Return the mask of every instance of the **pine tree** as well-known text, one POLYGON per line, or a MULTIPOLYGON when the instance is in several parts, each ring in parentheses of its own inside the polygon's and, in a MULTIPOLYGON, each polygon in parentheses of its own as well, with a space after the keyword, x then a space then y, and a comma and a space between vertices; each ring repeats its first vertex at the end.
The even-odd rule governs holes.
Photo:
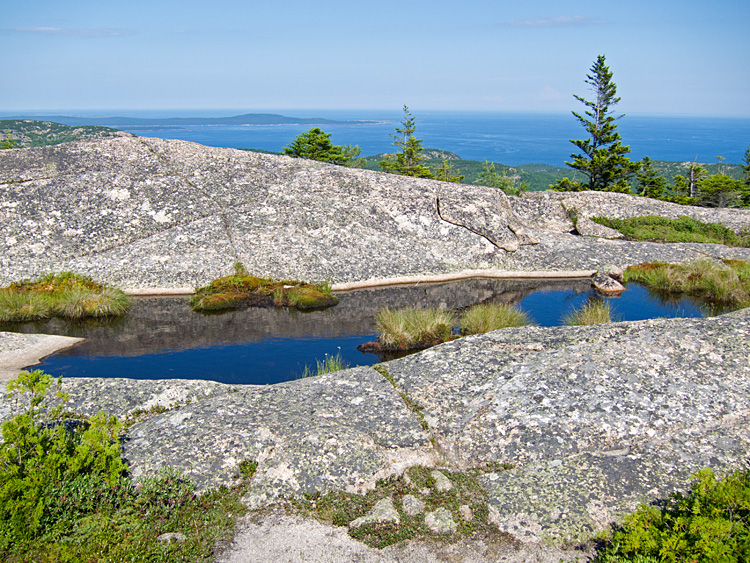
POLYGON ((394 140, 393 144, 401 150, 394 155, 388 155, 379 163, 382 170, 392 173, 423 178, 434 178, 428 166, 420 163, 426 158, 423 154, 422 140, 415 138, 414 134, 416 130, 415 120, 405 104, 403 108, 404 117, 400 127, 396 128, 397 135, 390 134, 394 140))
POLYGON ((655 169, 650 158, 646 156, 641 162, 636 176, 638 184, 637 189, 638 194, 645 197, 660 199, 666 195, 667 185, 667 181, 662 174, 655 169))
POLYGON ((289 156, 320 161, 333 164, 344 165, 350 160, 350 156, 345 155, 342 147, 337 145, 333 145, 330 140, 330 135, 317 128, 313 128, 296 137, 289 146, 284 148, 284 153, 289 156))
POLYGON ((637 166, 626 156, 630 151, 629 147, 622 145, 615 121, 623 116, 613 117, 610 109, 622 100, 616 94, 616 85, 612 80, 613 74, 606 65, 604 55, 599 55, 590 70, 585 83, 590 86, 595 95, 595 101, 589 101, 580 96, 574 95, 575 99, 584 104, 587 109, 583 115, 577 112, 572 112, 591 137, 586 140, 570 140, 583 154, 572 154, 573 161, 566 164, 584 174, 589 180, 587 184, 570 181, 558 183, 555 189, 581 189, 630 193, 628 178, 637 170, 637 166))
POLYGON ((750 145, 744 154, 743 161, 744 162, 743 167, 745 176, 744 181, 744 186, 742 190, 742 204, 747 207, 750 207, 750 145))

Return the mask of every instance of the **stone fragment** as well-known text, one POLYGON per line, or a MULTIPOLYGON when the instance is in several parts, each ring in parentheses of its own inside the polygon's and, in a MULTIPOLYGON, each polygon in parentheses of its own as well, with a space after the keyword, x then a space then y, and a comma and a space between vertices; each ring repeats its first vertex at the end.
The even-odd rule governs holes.
POLYGON ((162 542, 170 542, 174 541, 179 542, 183 542, 187 540, 187 538, 184 534, 177 532, 171 532, 169 533, 164 533, 157 537, 157 541, 162 542))
POLYGON ((429 513, 425 517, 425 523, 432 532, 442 534, 448 534, 453 533, 457 530, 457 525, 453 518, 452 512, 442 507, 434 511, 429 513))
POLYGON ((354 528, 371 523, 383 523, 392 522, 396 524, 400 524, 400 517, 390 498, 386 498, 378 501, 368 514, 356 519, 349 524, 349 528, 354 528))
POLYGON ((597 273, 592 279, 592 285, 598 292, 609 294, 617 294, 621 293, 625 290, 624 286, 614 279, 608 276, 597 273))
POLYGON ((414 516, 423 512, 425 508, 425 503, 412 495, 405 495, 402 500, 402 504, 403 512, 410 516, 414 516))
POLYGON ((467 505, 461 505, 459 508, 459 512, 461 516, 464 520, 465 521, 469 522, 469 521, 473 520, 474 516, 473 512, 469 506, 467 505))
POLYGON ((435 483, 435 489, 438 491, 446 491, 453 490, 454 486, 448 477, 438 470, 433 470, 430 475, 434 479, 435 483))
POLYGON ((601 267, 597 270, 597 274, 605 275, 619 282, 624 282, 624 272, 622 268, 613 264, 608 264, 601 267))

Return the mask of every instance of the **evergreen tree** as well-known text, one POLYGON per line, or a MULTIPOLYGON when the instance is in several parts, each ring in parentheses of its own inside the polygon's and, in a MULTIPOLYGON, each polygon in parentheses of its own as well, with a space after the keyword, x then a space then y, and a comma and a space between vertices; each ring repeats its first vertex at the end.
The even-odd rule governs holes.
MULTIPOLYGON (((333 164, 344 165, 351 159, 346 156, 342 147, 337 145, 333 145, 330 140, 330 135, 317 128, 313 128, 296 137, 289 146, 284 148, 284 153, 289 156, 320 161, 333 164)), ((349 152, 351 155, 351 148, 349 152)))
POLYGON ((447 158, 443 157, 441 165, 435 172, 434 178, 438 180, 456 183, 460 183, 464 179, 464 175, 459 174, 460 170, 453 168, 447 158))
POLYGON ((394 141, 393 144, 401 150, 394 155, 388 155, 379 163, 382 170, 392 173, 423 178, 434 178, 428 166, 421 163, 427 158, 423 154, 422 140, 415 138, 414 134, 416 130, 415 120, 405 104, 403 108, 404 117, 400 127, 396 128, 397 135, 390 134, 394 141))
POLYGON ((750 145, 744 154, 743 161, 744 162, 743 167, 745 176, 744 181, 744 186, 742 190, 742 204, 747 207, 750 207, 750 145))
POLYGON ((651 159, 646 156, 641 162, 636 176, 638 184, 637 189, 638 194, 645 197, 660 199, 666 195, 667 187, 667 182, 663 175, 654 168, 651 159))
POLYGON ((20 147, 20 143, 11 137, 9 132, 6 137, 0 143, 0 150, 18 148, 20 147))
POLYGON ((482 170, 478 176, 475 184, 501 189, 506 195, 517 196, 528 188, 528 184, 523 182, 517 184, 515 177, 511 177, 506 175, 502 175, 496 171, 495 164, 489 162, 485 159, 482 165, 482 170))
POLYGON ((573 96, 587 108, 583 115, 576 112, 572 112, 591 137, 586 140, 570 140, 583 154, 572 154, 573 162, 565 162, 569 167, 578 170, 588 178, 588 184, 583 184, 569 180, 559 182, 554 188, 560 190, 576 190, 583 189, 601 191, 613 191, 629 193, 628 177, 637 170, 637 166, 626 156, 630 151, 629 147, 622 145, 615 121, 620 118, 610 115, 611 108, 622 100, 616 94, 616 85, 612 80, 613 74, 606 65, 604 55, 599 55, 592 66, 585 82, 595 94, 595 101, 589 101, 580 96, 573 96))

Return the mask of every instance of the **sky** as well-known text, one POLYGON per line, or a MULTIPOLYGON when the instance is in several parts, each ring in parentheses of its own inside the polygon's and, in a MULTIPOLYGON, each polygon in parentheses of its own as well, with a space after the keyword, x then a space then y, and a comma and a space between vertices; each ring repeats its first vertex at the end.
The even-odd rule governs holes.
POLYGON ((392 1, 269 0, 0 0, 0 42, 4 55, 0 60, 0 111, 51 110, 163 109, 167 110, 400 109, 405 103, 413 110, 459 110, 515 112, 564 112, 581 109, 573 94, 591 97, 584 80, 598 54, 605 55, 622 100, 617 110, 637 114, 750 116, 750 2, 746 0, 630 0, 626 2, 569 0, 392 1))

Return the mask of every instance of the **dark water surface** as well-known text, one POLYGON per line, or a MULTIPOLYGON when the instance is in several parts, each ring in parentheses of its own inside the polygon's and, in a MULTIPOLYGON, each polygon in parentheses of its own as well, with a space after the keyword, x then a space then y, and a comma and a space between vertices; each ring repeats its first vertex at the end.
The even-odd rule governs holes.
MULTIPOLYGON (((314 368, 317 361, 339 353, 348 365, 370 365, 382 361, 377 355, 358 352, 357 345, 376 339, 373 317, 383 307, 417 306, 462 309, 480 302, 516 303, 540 326, 558 326, 564 316, 593 296, 589 280, 540 280, 536 281, 475 279, 441 284, 421 284, 341 293, 339 305, 326 310, 303 313, 281 309, 253 309, 209 316, 192 312, 185 297, 136 298, 129 314, 115 321, 72 323, 54 319, 47 322, 0 326, 0 330, 7 330, 86 337, 81 344, 48 357, 38 366, 53 376, 76 377, 123 377, 141 379, 204 379, 233 384, 268 384, 291 380, 300 376, 306 365, 314 368)), ((657 317, 700 317, 703 313, 701 307, 687 299, 666 302, 651 296, 645 288, 632 284, 621 297, 609 299, 616 320, 638 320, 657 317)))

